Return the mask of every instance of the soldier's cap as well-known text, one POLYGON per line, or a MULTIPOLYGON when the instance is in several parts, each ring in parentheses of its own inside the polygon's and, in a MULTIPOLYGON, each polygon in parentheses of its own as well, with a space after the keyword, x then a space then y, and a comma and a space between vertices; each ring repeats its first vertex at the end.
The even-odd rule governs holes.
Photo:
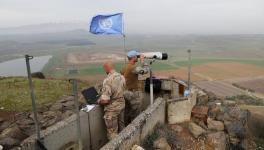
POLYGON ((137 56, 141 55, 140 54, 138 51, 134 50, 130 50, 127 54, 128 57, 131 58, 137 56))

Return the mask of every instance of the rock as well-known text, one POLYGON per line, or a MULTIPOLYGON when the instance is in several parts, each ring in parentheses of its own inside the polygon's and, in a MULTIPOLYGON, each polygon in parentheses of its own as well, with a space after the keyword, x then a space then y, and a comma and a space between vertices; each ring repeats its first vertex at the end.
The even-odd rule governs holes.
POLYGON ((199 90, 197 94, 197 105, 207 105, 208 101, 208 95, 204 92, 201 90, 199 90))
POLYGON ((51 112, 52 111, 62 111, 63 106, 62 103, 56 103, 54 104, 50 107, 51 112))
POLYGON ((67 110, 68 110, 74 109, 74 101, 72 100, 73 101, 68 101, 64 103, 62 103, 63 107, 67 110))
POLYGON ((59 101, 58 99, 57 103, 64 103, 68 101, 73 101, 74 100, 74 96, 63 96, 59 101))
POLYGON ((64 103, 68 101, 67 99, 63 98, 58 101, 56 102, 59 103, 64 103))
POLYGON ((206 130, 208 129, 207 124, 206 126, 204 120, 201 120, 197 118, 192 118, 192 121, 201 127, 206 130))
POLYGON ((207 139, 209 144, 213 146, 213 149, 218 150, 223 150, 227 149, 227 148, 226 144, 227 146, 226 134, 222 131, 219 132, 211 133, 207 135, 207 139))
POLYGON ((26 119, 21 119, 18 121, 15 122, 19 125, 34 125, 34 123, 33 119, 29 118, 28 119, 24 118, 26 119))
POLYGON ((31 136, 29 135, 35 134, 35 125, 34 124, 32 125, 19 125, 19 126, 22 131, 26 136, 31 136))
POLYGON ((141 146, 135 145, 130 149, 133 150, 144 150, 141 146))
POLYGON ((2 138, 9 137, 20 140, 26 139, 25 138, 28 136, 24 134, 16 124, 14 125, 13 125, 10 127, 2 131, 1 136, 0 134, 0 139, 2 138))
POLYGON ((222 115, 218 115, 217 118, 217 120, 222 121, 232 121, 235 119, 231 117, 228 112, 226 112, 222 115))
POLYGON ((46 111, 48 112, 44 112, 43 115, 43 120, 41 120, 41 125, 43 129, 44 129, 52 125, 61 120, 61 116, 62 116, 61 112, 57 111, 46 111))
POLYGON ((45 112, 49 110, 49 106, 45 105, 43 105, 39 108, 38 109, 37 111, 40 113, 41 113, 45 112))
POLYGON ((233 148, 234 147, 239 147, 240 139, 236 138, 237 137, 231 136, 229 134, 229 140, 233 148))
POLYGON ((175 125, 171 125, 171 129, 176 132, 179 133, 183 131, 183 129, 180 125, 174 124, 175 125))
POLYGON ((213 102, 219 99, 215 94, 211 92, 207 92, 208 97, 208 101, 211 102, 213 102))
POLYGON ((208 129, 213 130, 219 131, 223 131, 224 129, 224 123, 220 121, 216 121, 211 119, 212 118, 208 118, 207 121, 208 129))
POLYGON ((157 139, 155 142, 154 140, 153 147, 154 149, 165 150, 171 150, 171 148, 166 139, 167 138, 161 138, 157 139))
POLYGON ((2 145, 4 149, 11 149, 11 148, 19 145, 20 141, 16 139, 10 137, 6 137, 0 140, 0 145, 2 145))
POLYGON ((246 134, 246 130, 242 123, 243 122, 237 121, 231 121, 233 122, 224 123, 226 124, 226 128, 228 133, 231 137, 235 137, 241 139, 245 138, 246 134))
POLYGON ((64 99, 67 101, 74 101, 74 96, 68 96, 64 99))
POLYGON ((13 148, 9 150, 21 150, 23 148, 19 147, 13 147, 13 148))
POLYGON ((35 130, 35 125, 33 119, 29 118, 21 118, 21 119, 16 121, 16 123, 25 135, 29 136, 33 134, 34 134, 35 130))
POLYGON ((219 114, 221 111, 220 107, 219 106, 215 106, 214 102, 213 105, 212 103, 210 107, 209 105, 209 109, 208 116, 212 118, 216 118, 219 114))
MULTIPOLYGON (((43 118, 42 114, 38 113, 37 114, 37 118, 39 122, 42 120, 43 120, 43 118)), ((29 118, 33 120, 34 122, 34 113, 32 111, 29 116, 29 118)))
POLYGON ((193 118, 198 118, 196 119, 203 120, 205 122, 206 122, 208 115, 208 106, 195 106, 192 108, 192 112, 191 113, 193 118))
POLYGON ((198 137, 206 132, 207 131, 203 129, 203 128, 192 122, 190 122, 189 125, 189 130, 195 138, 199 138, 198 137))
POLYGON ((67 111, 62 114, 62 119, 68 118, 69 117, 74 114, 74 112, 70 110, 65 110, 67 111))
POLYGON ((6 120, 0 117, 0 123, 2 123, 6 120))
POLYGON ((5 121, 1 124, 0 129, 0 133, 5 129, 9 127, 11 124, 11 122, 7 121, 5 121))

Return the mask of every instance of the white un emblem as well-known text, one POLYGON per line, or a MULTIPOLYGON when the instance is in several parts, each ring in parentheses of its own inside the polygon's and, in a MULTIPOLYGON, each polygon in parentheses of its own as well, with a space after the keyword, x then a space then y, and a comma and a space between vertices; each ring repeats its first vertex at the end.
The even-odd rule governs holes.
POLYGON ((113 24, 112 19, 111 18, 107 18, 105 19, 101 19, 99 20, 99 24, 100 28, 104 29, 108 29, 112 28, 113 24))

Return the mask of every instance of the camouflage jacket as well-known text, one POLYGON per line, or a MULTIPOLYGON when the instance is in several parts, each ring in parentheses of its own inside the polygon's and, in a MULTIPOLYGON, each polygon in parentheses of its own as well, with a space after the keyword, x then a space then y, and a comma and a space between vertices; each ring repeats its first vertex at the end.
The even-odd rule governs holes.
POLYGON ((140 83, 138 79, 139 79, 139 75, 143 74, 147 74, 149 72, 149 68, 144 64, 141 64, 141 66, 137 66, 136 64, 133 65, 129 63, 128 63, 124 65, 121 71, 121 74, 124 75, 126 82, 126 86, 127 90, 139 90, 140 88, 140 83))
POLYGON ((109 104, 105 106, 105 111, 119 111, 123 109, 124 109, 125 105, 124 96, 123 96, 125 88, 125 78, 119 73, 118 73, 114 70, 108 74, 107 78, 104 79, 103 83, 101 99, 105 100, 109 100, 110 102, 109 104))

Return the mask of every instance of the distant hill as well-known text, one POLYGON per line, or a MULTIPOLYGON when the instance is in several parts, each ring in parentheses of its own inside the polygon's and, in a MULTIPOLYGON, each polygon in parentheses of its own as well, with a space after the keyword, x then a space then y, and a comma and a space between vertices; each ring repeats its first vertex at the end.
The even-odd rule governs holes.
POLYGON ((79 29, 88 29, 88 23, 84 22, 80 22, 76 23, 49 23, 39 24, 29 25, 14 27, 4 28, 0 28, 0 35, 4 35, 21 34, 32 34, 49 33, 53 33, 69 31, 79 29))
MULTIPOLYGON (((20 57, 25 54, 29 54, 37 56, 45 55, 49 55, 56 51, 64 52, 75 51, 102 51, 123 52, 123 37, 120 35, 107 36, 101 35, 94 35, 89 32, 89 23, 51 23, 8 28, 0 28, 0 62, 20 57)), ((222 58, 263 59, 264 55, 264 35, 259 34, 237 35, 161 35, 127 34, 126 37, 126 49, 136 49, 142 51, 158 51, 167 52, 170 57, 170 61, 187 58, 186 53, 187 49, 191 49, 193 53, 193 57, 200 58, 222 58)))

